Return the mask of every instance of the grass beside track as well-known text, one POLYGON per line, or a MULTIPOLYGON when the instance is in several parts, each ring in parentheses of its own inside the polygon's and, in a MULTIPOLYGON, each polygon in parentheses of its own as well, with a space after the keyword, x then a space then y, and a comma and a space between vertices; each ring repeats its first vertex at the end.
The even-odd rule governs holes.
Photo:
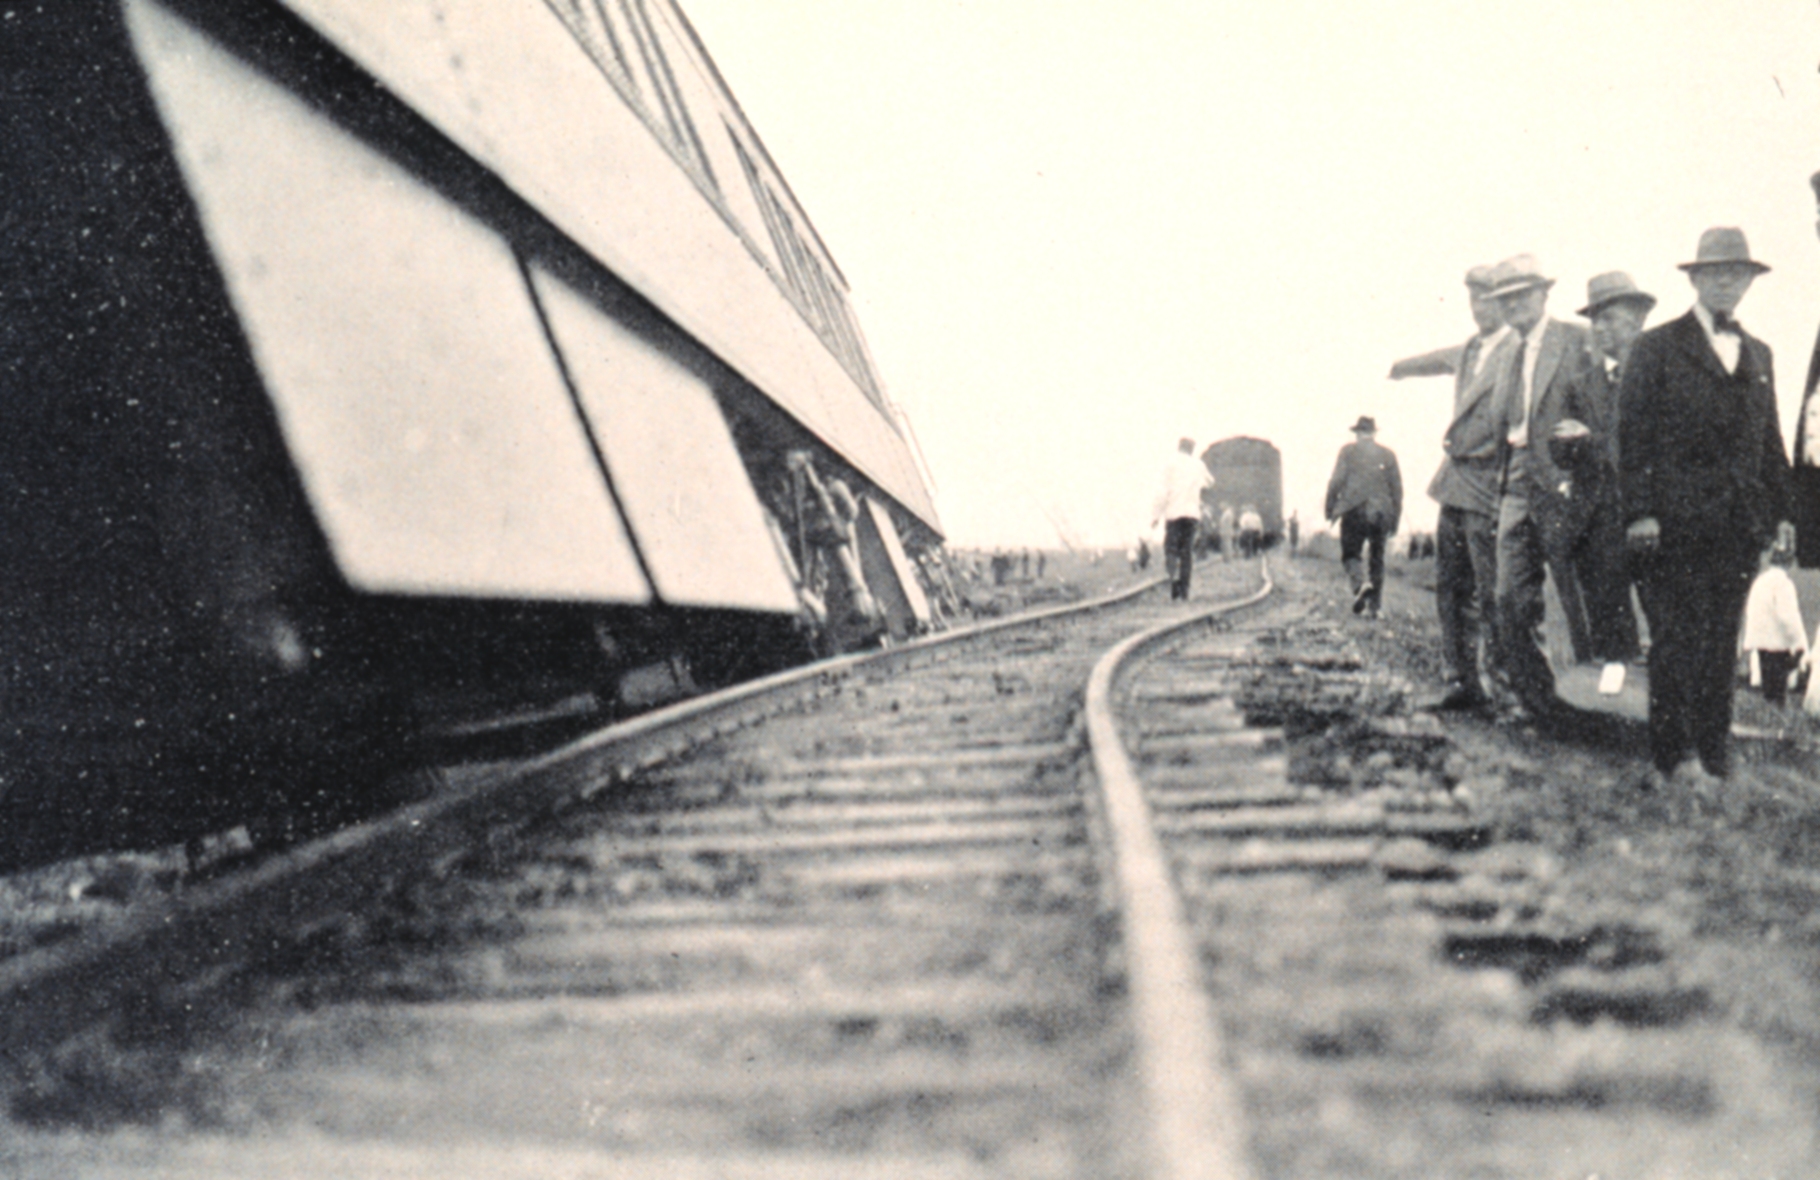
MULTIPOLYGON (((1737 771, 1725 782, 1676 778, 1663 790, 1639 790, 1646 746, 1640 724, 1614 725, 1598 736, 1569 742, 1482 719, 1442 715, 1450 741, 1444 775, 1525 867, 1538 921, 1563 930, 1638 928, 1654 932, 1677 994, 1704 997, 1701 1019, 1726 1034, 1740 1032, 1760 1045, 1773 1071, 1716 1066, 1730 1107, 1764 1111, 1764 1135, 1730 1140, 1743 1123, 1688 1110, 1653 1133, 1650 1119, 1639 1117, 1629 1142, 1576 1143, 1569 1131, 1555 1144, 1551 1175, 1586 1176, 1586 1153, 1602 1153, 1604 1175, 1765 1177, 1820 1175, 1820 792, 1814 723, 1793 713, 1778 714, 1747 689, 1738 690, 1736 720, 1755 731, 1785 734, 1796 740, 1737 740, 1737 771)), ((1338 562, 1304 559, 1289 563, 1289 576, 1319 601, 1316 613, 1344 630, 1369 667, 1407 684, 1412 700, 1438 693, 1438 631, 1432 594, 1432 563, 1392 563, 1382 619, 1354 619, 1338 562)), ((1362 763, 1336 768, 1362 789, 1387 771, 1362 763)), ((1398 1168, 1386 1160, 1382 1174, 1435 1175, 1398 1168)), ((1603 1025, 1589 1024, 1589 1044, 1603 1025)), ((1409 712, 1408 700, 1386 710, 1409 712)))

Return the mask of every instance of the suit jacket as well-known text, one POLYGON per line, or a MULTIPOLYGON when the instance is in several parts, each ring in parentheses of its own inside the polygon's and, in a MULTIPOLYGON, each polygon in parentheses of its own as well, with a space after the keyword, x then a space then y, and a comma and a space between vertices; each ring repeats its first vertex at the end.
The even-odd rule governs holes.
POLYGON ((1496 515, 1499 478, 1500 433, 1493 419, 1492 397, 1502 369, 1516 345, 1516 334, 1507 332, 1501 336, 1482 366, 1476 364, 1479 350, 1485 346, 1484 338, 1475 337, 1462 347, 1456 377, 1453 415, 1442 442, 1445 456, 1428 488, 1428 494, 1444 506, 1469 509, 1491 515, 1496 515))
POLYGON ((1601 507, 1616 511, 1620 501, 1618 473, 1618 386, 1608 374, 1604 364, 1596 358, 1567 384, 1562 393, 1557 421, 1570 418, 1586 424, 1590 435, 1569 445, 1556 440, 1547 446, 1552 465, 1565 474, 1564 495, 1552 496, 1541 520, 1545 544, 1557 543, 1565 545, 1582 536, 1601 507))
POLYGON ((1374 515, 1387 534, 1394 533, 1400 520, 1402 489, 1399 467, 1393 452, 1372 440, 1359 440, 1345 445, 1339 453, 1327 492, 1325 506, 1327 519, 1336 519, 1357 508, 1364 508, 1374 515))
MULTIPOLYGON (((1564 409, 1568 389, 1592 363, 1589 335, 1585 328, 1550 319, 1543 328, 1528 401, 1528 442, 1521 487, 1507 482, 1504 490, 1508 494, 1525 496, 1546 540, 1560 531, 1567 504, 1563 486, 1570 477, 1553 460, 1548 442, 1557 423, 1569 416, 1564 409)), ((1519 349, 1514 346, 1501 365, 1493 412, 1507 471, 1512 449, 1508 443, 1508 432, 1523 421, 1525 410, 1522 376, 1518 365, 1519 349)))
POLYGON ((1619 450, 1624 519, 1628 522, 1654 516, 1661 526, 1661 548, 1754 567, 1759 551, 1773 538, 1776 524, 1788 516, 1790 466, 1782 441, 1775 401, 1771 350, 1756 338, 1743 334, 1737 376, 1727 374, 1693 312, 1644 333, 1635 344, 1620 385, 1619 450))
POLYGON ((1797 529, 1797 561, 1803 567, 1820 566, 1820 399, 1816 399, 1816 390, 1820 385, 1820 336, 1817 336, 1806 377, 1800 414, 1797 419, 1792 475, 1790 512, 1797 529))

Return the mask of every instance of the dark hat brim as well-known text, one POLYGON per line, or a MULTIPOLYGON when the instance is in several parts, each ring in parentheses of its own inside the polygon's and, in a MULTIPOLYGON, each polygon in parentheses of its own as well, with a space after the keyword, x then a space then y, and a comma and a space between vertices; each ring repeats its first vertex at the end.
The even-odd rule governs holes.
POLYGON ((1737 259, 1735 260, 1712 260, 1688 262, 1677 264, 1678 268, 1690 273, 1702 268, 1733 265, 1742 265, 1750 267, 1756 275, 1769 272, 1772 268, 1768 265, 1752 259, 1737 259))
POLYGON ((1576 312, 1579 317, 1591 318, 1604 308, 1618 303, 1632 302, 1641 304, 1646 311, 1652 309, 1658 302, 1655 296, 1642 292, 1624 292, 1609 296, 1587 305, 1576 312))

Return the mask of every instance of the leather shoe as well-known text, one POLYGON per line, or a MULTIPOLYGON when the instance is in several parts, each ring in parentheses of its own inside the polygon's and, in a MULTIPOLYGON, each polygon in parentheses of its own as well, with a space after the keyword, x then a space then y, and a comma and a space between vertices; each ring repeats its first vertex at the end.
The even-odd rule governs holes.
POLYGON ((1371 583, 1365 581, 1356 592, 1352 605, 1352 613, 1358 615, 1363 613, 1372 600, 1373 587, 1371 583))

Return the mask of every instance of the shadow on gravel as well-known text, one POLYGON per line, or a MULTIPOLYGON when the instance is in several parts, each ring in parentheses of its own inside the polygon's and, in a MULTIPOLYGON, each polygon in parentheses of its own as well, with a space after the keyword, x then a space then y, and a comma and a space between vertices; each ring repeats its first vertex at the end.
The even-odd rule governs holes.
POLYGON ((1646 757, 1648 752, 1647 731, 1645 724, 1621 716, 1580 708, 1563 702, 1557 708, 1557 712, 1538 728, 1543 735, 1553 740, 1590 749, 1617 753, 1640 758, 1646 757))

